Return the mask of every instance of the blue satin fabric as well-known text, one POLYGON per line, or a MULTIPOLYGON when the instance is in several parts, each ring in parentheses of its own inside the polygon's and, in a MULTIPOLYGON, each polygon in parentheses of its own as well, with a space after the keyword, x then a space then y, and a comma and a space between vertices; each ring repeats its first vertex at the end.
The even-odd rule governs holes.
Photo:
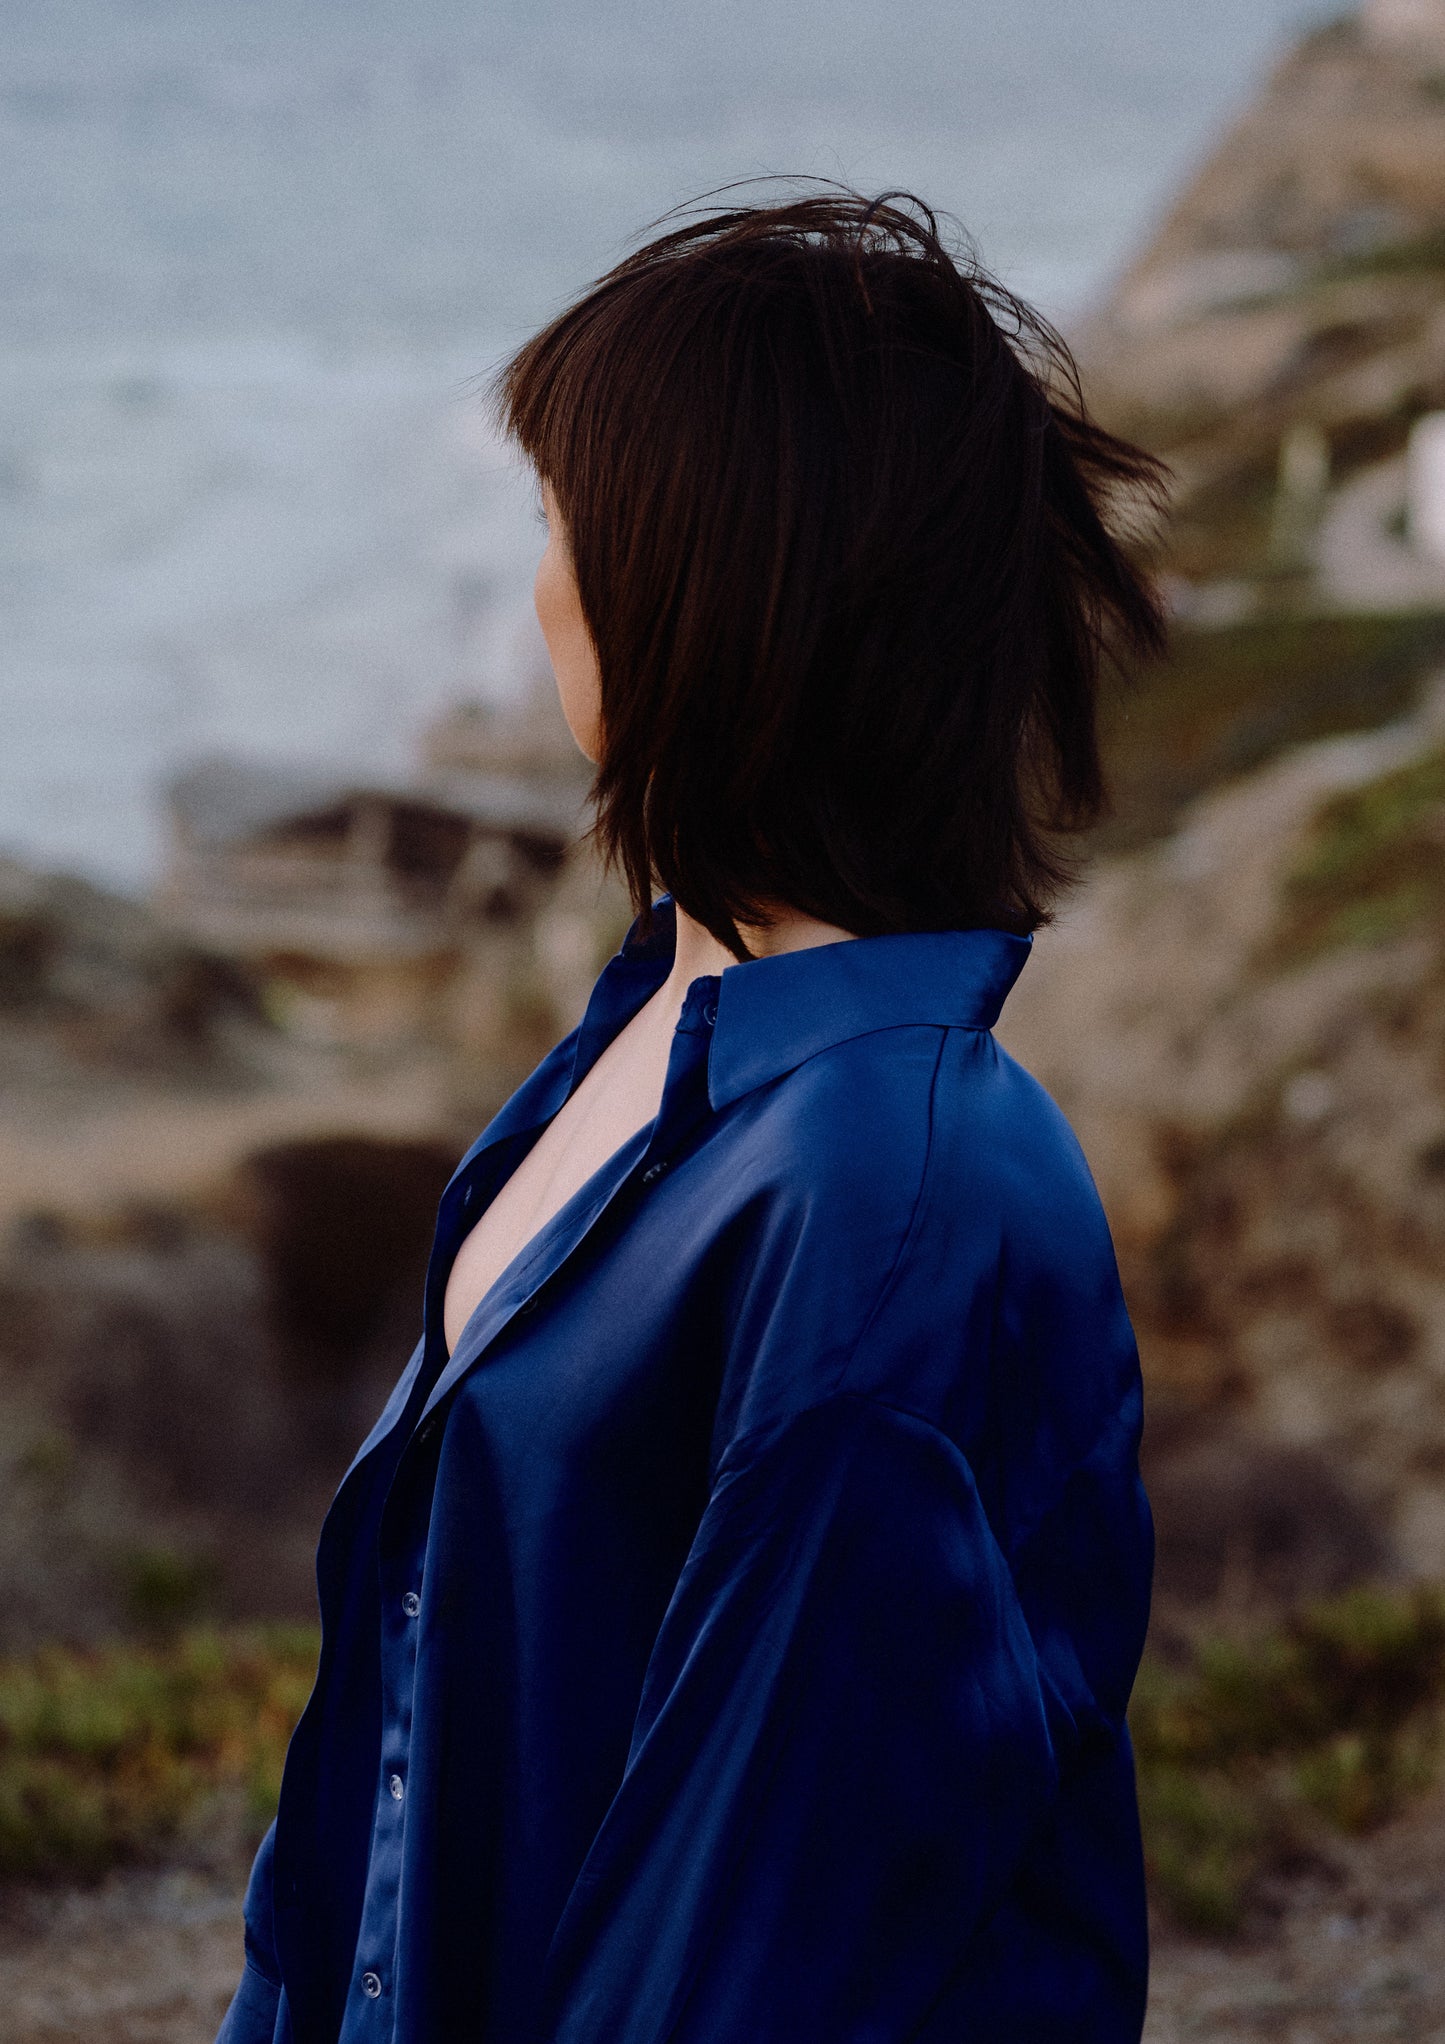
POLYGON ((332 1502, 317 1553, 324 1644, 315 1689, 289 1750, 277 1819, 257 1855, 246 1902, 247 1966, 219 2038, 241 2044, 1138 2044, 1147 1956, 1141 1848, 1125 1709, 1147 1623, 1153 1532, 1138 1474, 1140 1374, 1105 1220, 1079 1148, 1057 1108, 989 1033, 1030 946, 996 929, 876 936, 740 963, 688 987, 659 1113, 580 1190, 497 1280, 447 1360, 440 1309, 453 1254, 478 1214, 610 1040, 669 972, 675 925, 666 895, 650 942, 633 930, 598 978, 583 1020, 540 1064, 463 1159, 441 1202, 418 1346, 332 1502))

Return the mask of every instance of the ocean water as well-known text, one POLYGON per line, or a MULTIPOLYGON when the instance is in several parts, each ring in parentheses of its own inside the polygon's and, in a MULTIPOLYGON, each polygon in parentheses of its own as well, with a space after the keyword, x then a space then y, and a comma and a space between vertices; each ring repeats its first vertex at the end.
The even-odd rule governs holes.
POLYGON ((488 425, 477 379, 667 208, 732 179, 795 172, 914 189, 967 224, 988 263, 1067 326, 1099 292, 1309 10, 1277 0, 794 0, 699 6, 688 0, 407 0, 0 0, 0 817, 0 849, 142 890, 163 861, 165 777, 197 754, 224 749, 376 772, 406 770, 422 723, 451 699, 517 689, 542 661, 528 591, 540 538, 529 483, 488 425))

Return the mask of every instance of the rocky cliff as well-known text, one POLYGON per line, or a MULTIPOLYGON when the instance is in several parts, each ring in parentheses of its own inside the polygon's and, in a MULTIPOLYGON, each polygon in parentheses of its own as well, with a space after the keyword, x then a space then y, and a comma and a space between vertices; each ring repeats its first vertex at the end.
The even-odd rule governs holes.
POLYGON ((1372 731, 1290 748, 1266 766, 1196 800, 1170 834, 1144 850, 1101 861, 1037 949, 1005 1012, 1003 1041, 1047 1083, 1077 1126, 1112 1219, 1150 1387, 1149 1465, 1159 1519, 1164 1600, 1236 1608, 1335 1587, 1361 1574, 1445 1575, 1445 682, 1437 679, 1414 712, 1372 731))
POLYGON ((1305 493, 1338 485, 1401 452, 1414 419, 1445 404, 1445 33, 1406 35, 1374 8, 1318 29, 1291 51, 1171 206, 1149 242, 1078 338, 1088 381, 1100 413, 1169 457, 1179 477, 1172 557, 1189 581, 1258 575, 1282 549, 1278 514, 1283 452, 1292 429, 1306 425, 1319 435, 1315 451, 1296 441, 1293 486, 1305 493))
POLYGON ((1116 699, 1109 740, 1120 812, 1082 887, 1038 947, 1005 1015, 1004 1039, 1053 1089, 1078 1128, 1110 1211, 1150 1387, 1149 1467, 1160 1530, 1162 1609, 1242 1610, 1372 1575, 1445 1576, 1445 641, 1445 573, 1414 556, 1403 522, 1403 453, 1416 420, 1445 403, 1445 7, 1440 0, 1375 0, 1362 14, 1315 30, 1287 55, 1185 188, 1078 340, 1093 404, 1110 421, 1165 454, 1178 478, 1169 552, 1179 619, 1174 661, 1116 699))

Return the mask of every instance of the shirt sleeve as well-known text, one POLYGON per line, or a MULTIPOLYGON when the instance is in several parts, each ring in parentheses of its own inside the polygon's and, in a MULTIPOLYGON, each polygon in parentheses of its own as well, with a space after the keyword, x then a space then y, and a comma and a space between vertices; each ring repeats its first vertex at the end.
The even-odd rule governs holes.
POLYGON ((276 2030, 281 1993, 272 1927, 272 1871, 276 1825, 273 1820, 254 1858, 243 1905, 245 1936, 245 1962, 242 1975, 217 2035, 216 2044, 271 2044, 276 2030))
POLYGON ((932 1423, 863 1396, 839 1395, 730 1450, 654 1647, 624 1777, 573 1889, 548 1954, 545 2038, 558 2044, 843 2044, 904 2044, 945 1988, 1053 1799, 1059 1764, 1030 1629, 963 1455, 932 1423))

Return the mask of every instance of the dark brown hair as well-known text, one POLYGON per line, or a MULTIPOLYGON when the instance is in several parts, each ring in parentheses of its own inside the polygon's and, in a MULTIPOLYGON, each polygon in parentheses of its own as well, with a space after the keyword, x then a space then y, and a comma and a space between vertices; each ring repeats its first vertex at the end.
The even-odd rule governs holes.
POLYGON ((1070 351, 1051 325, 943 239, 935 213, 907 193, 869 199, 831 187, 805 196, 688 218, 624 260, 514 355, 494 386, 503 422, 556 495, 601 673, 601 737, 592 838, 625 877, 646 932, 655 881, 740 959, 750 956, 737 928, 782 904, 860 935, 976 925, 1032 930, 1072 871, 1059 837, 1094 822, 1106 804, 1095 724, 1101 662, 1126 647, 1158 651, 1165 635, 1159 599, 1128 547, 1140 517, 1158 511, 1165 471, 1088 419, 1070 351))

